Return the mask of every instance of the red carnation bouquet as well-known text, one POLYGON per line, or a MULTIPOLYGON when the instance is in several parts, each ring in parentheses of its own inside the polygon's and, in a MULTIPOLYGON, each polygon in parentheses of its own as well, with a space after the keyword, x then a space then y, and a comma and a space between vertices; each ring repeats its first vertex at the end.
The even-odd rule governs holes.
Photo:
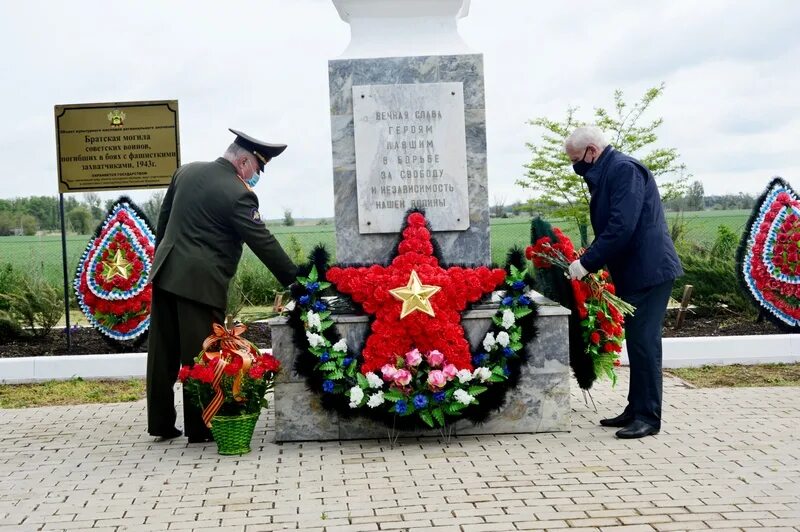
MULTIPOLYGON (((581 319, 582 335, 587 352, 593 360, 595 375, 599 376, 605 374, 616 385, 616 374, 613 367, 620 365, 619 357, 624 339, 624 316, 633 314, 635 308, 616 295, 614 285, 610 282, 608 272, 602 270, 589 274, 582 279, 571 281, 577 311, 581 319)), ((558 227, 553 227, 553 232, 556 236, 555 241, 548 237, 542 237, 526 249, 526 257, 532 261, 534 267, 544 269, 555 267, 567 272, 571 262, 580 258, 570 239, 558 227)))
POLYGON ((184 365, 180 369, 178 378, 198 406, 203 409, 203 420, 210 428, 214 415, 233 416, 257 413, 269 405, 265 395, 273 387, 275 377, 281 367, 279 361, 270 354, 261 354, 256 346, 241 336, 246 330, 246 325, 238 324, 227 328, 214 323, 212 334, 204 341, 202 350, 191 366, 184 365))

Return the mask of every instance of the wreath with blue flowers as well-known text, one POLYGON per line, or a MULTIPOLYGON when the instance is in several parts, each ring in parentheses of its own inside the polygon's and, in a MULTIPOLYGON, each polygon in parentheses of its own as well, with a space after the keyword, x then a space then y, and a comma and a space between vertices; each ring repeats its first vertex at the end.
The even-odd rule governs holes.
POLYGON ((345 418, 362 416, 401 430, 441 428, 463 418, 479 424, 503 406, 507 392, 518 385, 522 367, 528 359, 525 347, 536 335, 537 307, 530 296, 533 279, 528 272, 523 251, 516 249, 509 252, 505 268, 501 270, 477 269, 454 266, 426 270, 423 263, 427 250, 432 259, 429 264, 439 268, 441 255, 421 211, 410 211, 406 217, 395 255, 386 265, 328 265, 328 253, 321 246, 315 249, 292 287, 292 294, 296 304, 288 316, 299 354, 295 362, 295 371, 304 377, 310 390, 320 394, 323 407, 345 418), (419 332, 414 326, 437 323, 434 316, 417 312, 400 319, 391 318, 386 326, 384 315, 400 311, 400 301, 384 294, 387 290, 368 285, 369 275, 376 275, 401 291, 408 270, 402 270, 404 260, 418 271, 422 287, 448 289, 446 274, 455 276, 451 284, 458 285, 482 279, 483 287, 466 294, 466 300, 476 304, 488 287, 504 290, 488 331, 475 349, 469 346, 460 327, 460 313, 470 307, 453 304, 454 296, 430 297, 432 314, 458 311, 458 336, 451 324, 441 325, 441 329, 419 332), (370 315, 370 333, 361 352, 354 352, 337 330, 328 298, 323 299, 322 294, 333 294, 338 301, 350 299, 350 309, 370 315), (467 347, 466 357, 458 350, 462 340, 467 347), (393 278, 392 266, 399 266, 399 273, 393 278), (379 302, 370 299, 375 293, 379 302), (443 344, 443 349, 431 348, 443 344))

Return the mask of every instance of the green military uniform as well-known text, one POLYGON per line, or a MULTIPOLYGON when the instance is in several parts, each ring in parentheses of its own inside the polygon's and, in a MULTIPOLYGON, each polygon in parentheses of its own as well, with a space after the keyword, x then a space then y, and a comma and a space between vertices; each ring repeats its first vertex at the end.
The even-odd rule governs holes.
MULTIPOLYGON (((237 175, 234 165, 222 157, 215 161, 191 163, 181 167, 175 172, 163 202, 157 225, 157 249, 151 273, 153 292, 148 354, 147 381, 148 430, 151 435, 169 437, 177 434, 173 390, 180 364, 190 364, 200 351, 203 339, 212 333, 212 322, 223 323, 229 282, 234 275, 241 256, 244 241, 284 286, 294 282, 296 267, 275 238, 266 228, 259 214, 257 196, 237 175)), ((202 422, 200 412, 184 393, 184 431, 191 441, 210 439, 210 433, 202 422)))

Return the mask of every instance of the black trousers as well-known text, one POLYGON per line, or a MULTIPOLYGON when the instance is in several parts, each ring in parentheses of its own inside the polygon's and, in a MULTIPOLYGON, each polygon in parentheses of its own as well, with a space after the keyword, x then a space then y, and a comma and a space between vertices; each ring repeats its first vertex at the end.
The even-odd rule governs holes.
POLYGON ((630 376, 628 402, 625 413, 658 429, 661 427, 662 396, 662 329, 667 306, 674 281, 670 281, 624 296, 623 299, 636 307, 635 315, 626 317, 625 328, 627 350, 630 366, 630 376))
MULTIPOLYGON (((223 323, 223 310, 178 296, 153 285, 147 365, 147 398, 148 432, 156 436, 167 434, 174 429, 177 415, 175 407, 173 387, 181 364, 191 364, 202 348, 202 341, 212 333, 212 323, 223 323)), ((202 423, 202 410, 193 404, 184 390, 183 402, 184 420, 184 434, 191 439, 211 438, 210 430, 202 423)))

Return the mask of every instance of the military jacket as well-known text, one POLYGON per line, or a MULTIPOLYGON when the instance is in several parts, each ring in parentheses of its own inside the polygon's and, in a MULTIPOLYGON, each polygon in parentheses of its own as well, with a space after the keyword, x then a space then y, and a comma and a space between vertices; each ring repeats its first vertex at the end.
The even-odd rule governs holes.
POLYGON ((296 267, 276 239, 266 228, 260 216, 257 196, 237 175, 233 165, 223 157, 211 162, 196 162, 181 166, 175 173, 165 196, 158 219, 156 235, 156 251, 151 277, 155 285, 174 294, 225 310, 229 283, 236 271, 244 241, 284 286, 293 282, 296 275, 296 267))

